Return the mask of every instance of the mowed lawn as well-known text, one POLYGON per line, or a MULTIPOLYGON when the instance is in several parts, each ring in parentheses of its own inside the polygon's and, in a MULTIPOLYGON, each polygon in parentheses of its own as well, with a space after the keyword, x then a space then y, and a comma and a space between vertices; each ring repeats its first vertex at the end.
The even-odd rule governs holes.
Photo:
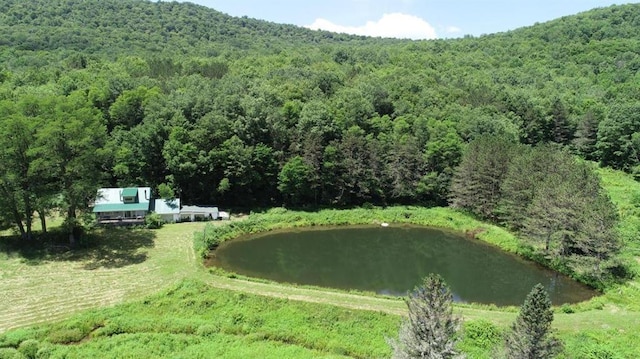
POLYGON ((193 278, 204 273, 193 251, 193 232, 204 230, 204 223, 169 224, 158 230, 136 230, 116 229, 105 232, 99 244, 93 248, 71 253, 60 247, 57 254, 33 258, 17 253, 0 252, 0 333, 10 329, 64 318, 85 309, 109 306, 133 299, 141 298, 174 285, 185 278, 193 278))

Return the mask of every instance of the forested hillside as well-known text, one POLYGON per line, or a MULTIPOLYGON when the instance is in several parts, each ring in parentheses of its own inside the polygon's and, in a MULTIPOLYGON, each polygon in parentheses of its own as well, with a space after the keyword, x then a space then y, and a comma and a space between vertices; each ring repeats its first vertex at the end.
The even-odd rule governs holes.
POLYGON ((2 170, 0 205, 3 221, 30 225, 30 213, 62 208, 70 223, 77 223, 76 213, 87 206, 99 186, 149 185, 162 196, 181 196, 183 203, 216 204, 234 208, 285 204, 295 206, 348 206, 365 204, 444 204, 448 202, 450 181, 468 142, 487 133, 525 144, 556 143, 589 160, 640 175, 640 4, 603 8, 506 33, 452 40, 415 41, 368 38, 320 32, 245 18, 233 18, 216 11, 191 4, 134 0, 1 0, 0 5, 0 156, 2 170))

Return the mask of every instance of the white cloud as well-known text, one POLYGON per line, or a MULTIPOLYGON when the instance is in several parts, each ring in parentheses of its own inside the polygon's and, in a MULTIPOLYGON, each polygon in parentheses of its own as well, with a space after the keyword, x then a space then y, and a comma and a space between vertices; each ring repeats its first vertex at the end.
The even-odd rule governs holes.
POLYGON ((399 13, 384 14, 378 21, 368 21, 365 25, 359 26, 344 26, 335 24, 328 20, 320 18, 316 19, 313 24, 306 26, 308 28, 314 30, 323 30, 340 33, 378 37, 386 37, 416 39, 433 39, 438 38, 435 29, 426 21, 416 16, 399 13))
POLYGON ((454 34, 461 33, 462 31, 462 29, 458 27, 454 26, 447 26, 445 30, 447 32, 445 33, 454 34))

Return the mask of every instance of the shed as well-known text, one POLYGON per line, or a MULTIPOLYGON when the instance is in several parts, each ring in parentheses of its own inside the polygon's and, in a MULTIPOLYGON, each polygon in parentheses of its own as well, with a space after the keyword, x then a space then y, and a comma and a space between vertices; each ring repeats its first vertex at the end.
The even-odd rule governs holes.
POLYGON ((181 220, 187 220, 194 221, 198 219, 203 220, 215 220, 219 218, 219 212, 218 207, 212 206, 183 206, 180 212, 180 216, 181 220))
POLYGON ((151 210, 159 215, 163 220, 163 221, 171 223, 180 221, 180 199, 154 199, 151 210))

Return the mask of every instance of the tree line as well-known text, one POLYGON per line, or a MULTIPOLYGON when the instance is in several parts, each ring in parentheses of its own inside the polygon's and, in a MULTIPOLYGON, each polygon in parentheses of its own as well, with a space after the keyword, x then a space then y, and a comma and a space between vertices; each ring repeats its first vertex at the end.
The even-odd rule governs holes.
POLYGON ((453 176, 450 194, 451 205, 471 212, 487 220, 501 224, 519 233, 532 248, 533 254, 557 267, 564 268, 592 283, 598 283, 619 270, 620 262, 617 257, 621 244, 617 236, 616 227, 618 219, 617 209, 600 184, 600 180, 593 170, 593 164, 578 159, 566 150, 556 145, 542 145, 533 147, 494 137, 481 137, 470 144, 453 176))
MULTIPOLYGON (((11 0, 0 3, 0 124, 2 143, 2 205, 0 217, 4 227, 13 224, 28 238, 34 214, 58 208, 74 224, 99 186, 151 186, 156 193, 177 195, 186 203, 249 209, 283 204, 298 207, 410 204, 447 205, 452 177, 471 141, 490 134, 528 145, 555 143, 582 157, 634 173, 640 164, 637 72, 640 58, 637 53, 639 5, 628 5, 599 9, 508 33, 448 40, 418 41, 367 38, 319 32, 244 18, 233 18, 197 5, 135 0, 83 1, 63 0, 26 2, 11 0)), ((550 242, 549 251, 559 250, 566 258, 580 252, 573 243, 561 250, 550 242)), ((482 214, 495 219, 507 216, 486 208, 482 214)), ((500 206, 516 218, 516 208, 500 206)))

